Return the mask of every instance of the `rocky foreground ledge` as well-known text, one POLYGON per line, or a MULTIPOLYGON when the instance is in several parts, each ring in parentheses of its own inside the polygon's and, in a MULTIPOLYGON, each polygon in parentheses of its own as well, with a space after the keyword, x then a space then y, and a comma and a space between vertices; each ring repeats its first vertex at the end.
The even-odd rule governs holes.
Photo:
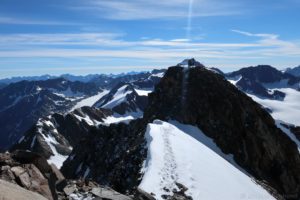
MULTIPOLYGON (((64 199, 73 200, 79 200, 83 199, 90 200, 94 199, 101 200, 155 200, 152 196, 143 191, 138 190, 134 196, 127 196, 119 193, 108 187, 100 185, 92 181, 82 179, 74 180, 65 179, 61 172, 53 165, 49 165, 46 159, 38 154, 32 152, 19 150, 11 153, 0 153, 0 199, 25 200, 23 199, 32 200, 30 199, 39 200, 66 200, 64 199)), ((175 192, 174 196, 166 196, 165 199, 174 200, 186 200, 191 199, 184 194, 185 187, 181 185, 182 191, 175 192)))
POLYGON ((133 198, 121 194, 109 188, 102 187, 95 183, 90 181, 78 180, 67 180, 55 166, 47 163, 46 159, 35 153, 24 151, 16 151, 12 153, 6 153, 0 154, 0 199, 12 199, 16 200, 27 199, 33 199, 38 200, 47 199, 51 200, 62 199, 94 199, 98 196, 98 199, 125 200, 129 200, 133 198))

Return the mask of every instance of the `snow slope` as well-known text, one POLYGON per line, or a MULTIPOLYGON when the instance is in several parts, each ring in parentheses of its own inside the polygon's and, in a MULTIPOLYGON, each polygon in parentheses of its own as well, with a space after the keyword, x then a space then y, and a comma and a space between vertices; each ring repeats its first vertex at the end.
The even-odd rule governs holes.
POLYGON ((162 199, 161 195, 166 194, 172 194, 172 190, 177 188, 175 181, 184 185, 189 189, 186 193, 196 200, 200 199, 211 200, 218 200, 222 199, 227 200, 250 199, 263 199, 265 200, 274 199, 271 195, 260 186, 256 184, 253 180, 225 159, 224 155, 220 156, 217 152, 221 152, 211 139, 205 136, 197 127, 181 124, 177 122, 164 122, 156 119, 153 123, 148 124, 147 130, 145 136, 147 141, 148 151, 147 159, 144 164, 144 175, 139 188, 149 193, 154 193, 156 199, 162 199), (162 188, 168 189, 168 192, 162 188))
POLYGON ((276 120, 276 126, 281 129, 284 133, 286 133, 289 138, 294 142, 295 142, 298 148, 299 154, 300 152, 300 142, 295 135, 296 134, 294 134, 287 128, 282 125, 282 123, 285 124, 285 123, 279 120, 276 120))
POLYGON ((272 110, 271 114, 274 119, 279 120, 299 126, 300 126, 300 103, 299 105, 300 99, 300 92, 294 89, 288 88, 278 88, 275 90, 278 90, 285 93, 287 95, 286 96, 283 101, 273 100, 267 99, 263 99, 256 96, 255 95, 247 94, 249 96, 255 101, 264 106, 272 110))
POLYGON ((135 89, 135 90, 139 96, 148 96, 149 93, 153 92, 153 89, 135 89))
POLYGON ((90 106, 90 107, 94 105, 97 101, 105 95, 108 94, 109 90, 105 90, 101 92, 96 95, 86 98, 77 103, 70 111, 70 112, 74 111, 74 110, 84 106, 90 106))

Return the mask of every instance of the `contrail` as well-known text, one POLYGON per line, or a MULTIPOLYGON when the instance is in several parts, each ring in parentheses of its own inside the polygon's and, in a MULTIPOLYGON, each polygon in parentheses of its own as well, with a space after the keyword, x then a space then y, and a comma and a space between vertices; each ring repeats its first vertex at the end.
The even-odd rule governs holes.
POLYGON ((192 23, 193 7, 194 0, 190 0, 189 2, 188 17, 187 26, 186 35, 186 39, 190 39, 191 27, 192 23))

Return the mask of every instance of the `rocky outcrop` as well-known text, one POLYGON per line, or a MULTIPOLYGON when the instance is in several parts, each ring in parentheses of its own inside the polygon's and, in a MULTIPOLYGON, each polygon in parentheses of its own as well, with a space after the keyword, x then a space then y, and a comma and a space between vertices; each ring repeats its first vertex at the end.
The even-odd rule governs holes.
POLYGON ((169 68, 162 80, 156 87, 154 92, 149 95, 149 104, 143 116, 150 121, 156 119, 166 120, 173 119, 183 123, 195 125, 199 127, 207 136, 211 137, 224 153, 233 155, 236 162, 250 174, 259 180, 263 180, 285 197, 292 197, 299 196, 300 192, 300 157, 296 145, 280 130, 276 126, 271 116, 255 102, 249 97, 225 80, 224 77, 210 71, 202 67, 197 67, 188 69, 176 66, 169 68))
POLYGON ((15 151, 17 152, 0 154, 0 179, 11 183, 16 184, 25 189, 33 192, 38 193, 48 199, 57 199, 56 189, 55 188, 57 183, 58 183, 64 179, 63 175, 60 172, 55 166, 50 166, 44 158, 37 154, 31 152, 19 151, 15 151))
POLYGON ((62 199, 94 199, 123 200, 130 200, 133 198, 121 194, 108 187, 101 186, 94 182, 87 180, 80 179, 78 180, 67 180, 54 165, 49 165, 43 157, 35 153, 24 151, 14 151, 16 152, 0 154, 0 199, 14 199, 18 200, 25 199, 31 199, 42 200, 46 199, 51 200, 62 199))
POLYGON ((146 123, 142 120, 133 120, 129 125, 120 123, 121 124, 113 124, 109 126, 101 126, 97 129, 92 130, 89 135, 85 138, 74 148, 72 153, 65 162, 61 170, 67 178, 78 178, 82 177, 87 179, 91 178, 100 184, 107 185, 119 192, 126 194, 133 194, 135 191, 140 181, 142 164, 146 157, 146 149, 144 149, 145 142, 144 137, 146 123))
POLYGON ((69 199, 73 200, 82 199, 97 199, 118 200, 132 200, 132 198, 119 193, 108 187, 102 186, 92 181, 80 179, 78 180, 66 180, 63 185, 58 185, 59 190, 58 193, 58 199, 69 199))

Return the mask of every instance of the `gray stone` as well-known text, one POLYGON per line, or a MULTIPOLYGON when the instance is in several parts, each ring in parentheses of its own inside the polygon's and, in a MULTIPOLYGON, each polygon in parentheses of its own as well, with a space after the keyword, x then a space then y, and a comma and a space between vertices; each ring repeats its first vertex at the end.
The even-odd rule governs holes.
POLYGON ((46 198, 36 193, 26 190, 15 184, 10 183, 2 180, 0 180, 0 199, 6 200, 10 199, 17 200, 47 200, 46 198))
POLYGON ((113 190, 105 188, 93 188, 91 192, 93 194, 98 197, 105 199, 114 200, 131 200, 133 199, 129 197, 121 194, 113 190))
POLYGON ((31 185, 31 181, 29 176, 27 172, 25 172, 18 177, 21 183, 24 187, 28 189, 28 187, 29 189, 31 185))
POLYGON ((15 175, 17 177, 18 177, 26 171, 24 168, 17 166, 16 167, 12 167, 11 170, 15 175))
POLYGON ((73 193, 77 190, 76 185, 69 185, 67 186, 63 189, 64 193, 68 196, 73 193))

